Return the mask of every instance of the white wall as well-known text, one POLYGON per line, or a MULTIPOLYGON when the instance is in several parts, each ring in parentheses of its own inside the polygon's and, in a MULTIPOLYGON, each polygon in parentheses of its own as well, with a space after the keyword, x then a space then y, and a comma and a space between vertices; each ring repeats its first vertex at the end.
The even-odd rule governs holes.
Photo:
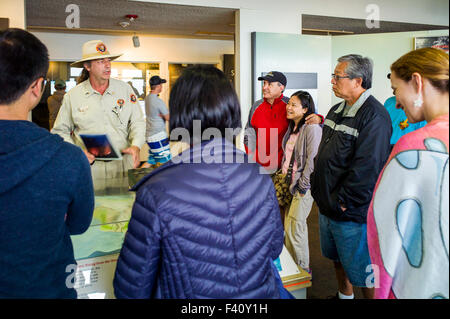
POLYGON ((0 0, 0 17, 9 18, 9 26, 16 28, 25 28, 25 11, 24 0, 0 0))
MULTIPOLYGON (((407 32, 337 36, 315 36, 268 33, 258 33, 257 39, 256 66, 256 74, 273 70, 285 72, 318 72, 318 112, 325 116, 333 105, 342 101, 333 94, 331 87, 331 75, 337 63, 337 58, 347 54, 359 54, 370 57, 374 63, 374 67, 372 91, 373 95, 382 103, 393 94, 387 75, 390 71, 390 65, 402 55, 414 49, 414 37, 450 35, 448 30, 438 30, 436 31, 407 32)), ((256 94, 256 99, 260 98, 260 89, 256 94)), ((247 117, 248 113, 243 107, 243 112, 247 117)), ((248 118, 243 118, 244 126, 248 118)), ((248 92, 251 94, 251 85, 248 92)), ((249 83, 252 79, 246 79, 249 83)))
POLYGON ((388 0, 319 0, 315 1, 307 0, 176 0, 137 0, 137 1, 187 5, 195 5, 209 7, 218 7, 239 9, 236 13, 236 77, 237 81, 236 86, 242 109, 242 121, 244 126, 252 103, 251 94, 252 85, 251 80, 251 32, 266 32, 296 34, 301 34, 301 14, 306 14, 366 19, 370 12, 366 11, 368 4, 375 4, 379 10, 380 20, 426 24, 448 25, 449 10, 449 0, 398 0, 394 1, 388 0))
MULTIPOLYGON (((131 36, 118 36, 87 34, 73 34, 59 33, 33 32, 48 48, 50 56, 50 60, 57 61, 73 61, 81 59, 83 43, 90 40, 100 39, 104 42, 111 53, 125 53, 115 61, 140 62, 156 62, 160 63, 160 76, 167 79, 169 76, 168 63, 201 63, 222 64, 223 54, 234 54, 234 41, 214 40, 169 38, 145 36, 139 36, 140 42, 140 48, 133 48, 131 36)), ((164 90, 161 96, 166 103, 168 102, 168 90, 164 90)))
MULTIPOLYGON (((9 27, 14 28, 25 28, 25 7, 24 0, 0 0, 0 17, 9 18, 9 27)), ((31 111, 28 115, 28 120, 30 121, 32 120, 31 111)))
MULTIPOLYGON (((284 11, 282 17, 276 19, 276 23, 273 23, 274 19, 273 12, 265 10, 242 9, 236 12, 236 53, 235 57, 236 83, 236 90, 240 100, 241 106, 241 120, 243 128, 247 121, 249 111, 254 101, 252 101, 252 79, 251 68, 252 64, 251 49, 251 33, 255 31, 262 32, 269 32, 291 34, 295 34, 299 35, 301 31, 301 15, 296 11, 284 11)), ((242 141, 243 131, 237 144, 240 148, 244 149, 242 141)))
MULTIPOLYGON (((382 104, 389 97, 393 95, 389 80, 386 75, 390 72, 390 65, 398 59, 402 55, 414 49, 414 37, 433 36, 449 35, 449 30, 433 30, 435 31, 413 32, 406 32, 392 33, 339 36, 332 37, 332 46, 331 63, 333 71, 337 63, 337 58, 347 54, 360 54, 371 58, 374 64, 373 82, 372 93, 382 104)), ((332 94, 332 101, 331 105, 338 103, 339 99, 332 94)))
MULTIPOLYGON (((256 33, 256 57, 255 74, 259 75, 263 72, 267 72, 274 70, 284 72, 318 73, 317 101, 315 100, 318 113, 326 115, 330 107, 331 99, 330 93, 331 89, 330 79, 331 59, 331 36, 325 36, 299 35, 267 33, 256 33)), ((255 100, 262 98, 261 85, 256 85, 255 100)))
MULTIPOLYGON (((399 0, 395 1, 387 0, 319 0, 315 1, 305 0, 172 0, 134 0, 136 1, 229 8, 239 9, 236 14, 236 69, 237 89, 242 107, 242 117, 244 125, 252 102, 251 97, 251 32, 267 32, 297 34, 301 34, 301 14, 308 14, 365 19, 369 14, 366 10, 368 4, 375 4, 379 8, 380 20, 415 23, 445 25, 449 25, 449 0, 399 0)), ((190 61, 169 60, 181 56, 202 56, 209 57, 217 62, 221 60, 209 56, 211 40, 197 40, 209 42, 198 42, 192 47, 182 40, 166 39, 163 46, 152 40, 144 45, 141 37, 141 52, 127 52, 123 59, 134 57, 141 59, 144 46, 146 52, 144 61, 161 62, 161 76, 168 76, 167 62, 188 62, 190 61), (164 45, 169 45, 169 50, 163 52, 164 45)), ((64 44, 59 48, 67 48, 64 52, 81 56, 80 49, 85 37, 92 39, 91 35, 78 35, 73 38, 69 34, 54 36, 50 36, 42 34, 37 34, 51 43, 55 47, 53 40, 64 44)), ((24 22, 24 0, 0 0, 0 14, 24 22)), ((115 44, 109 46, 129 48, 130 37, 111 37, 115 44)), ((227 47, 229 51, 223 53, 234 53, 233 45, 230 40, 227 47)), ((102 36, 105 42, 109 41, 108 36, 102 36)), ((332 53, 339 55, 339 49, 332 53)), ((333 54, 332 65, 335 59, 333 54)))

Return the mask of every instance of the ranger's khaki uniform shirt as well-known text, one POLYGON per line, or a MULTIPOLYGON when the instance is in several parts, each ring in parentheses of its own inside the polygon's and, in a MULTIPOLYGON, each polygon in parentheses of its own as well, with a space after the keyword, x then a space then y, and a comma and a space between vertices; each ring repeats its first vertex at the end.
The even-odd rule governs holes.
MULTIPOLYGON (((93 89, 89 80, 84 81, 65 94, 62 104, 53 128, 51 132, 59 135, 66 141, 78 145, 84 149, 84 145, 79 134, 107 134, 111 140, 111 142, 118 152, 131 146, 141 147, 145 142, 145 136, 146 124, 138 100, 131 87, 122 81, 110 78, 108 87, 103 95, 93 89)), ((97 161, 92 166, 93 178, 112 178, 125 175, 128 169, 133 168, 133 162, 131 154, 123 154, 123 161, 114 160, 109 162, 97 161)))

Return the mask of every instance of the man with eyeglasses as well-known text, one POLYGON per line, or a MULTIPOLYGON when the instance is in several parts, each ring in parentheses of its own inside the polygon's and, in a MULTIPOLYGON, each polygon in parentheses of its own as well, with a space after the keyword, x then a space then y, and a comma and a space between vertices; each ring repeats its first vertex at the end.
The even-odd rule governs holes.
POLYGON ((105 44, 99 40, 85 42, 82 49, 82 59, 71 64, 74 67, 84 67, 78 85, 66 94, 54 125, 52 132, 59 135, 69 142, 74 143, 83 147, 85 154, 92 166, 92 173, 94 180, 124 176, 129 169, 138 167, 140 163, 140 149, 145 142, 145 123, 141 109, 138 103, 138 99, 130 85, 122 81, 111 78, 111 61, 121 56, 121 54, 110 54, 105 44), (114 148, 124 154, 122 160, 102 161, 96 160, 96 156, 85 149, 79 134, 107 134, 114 148))
POLYGON ((0 115, 0 298, 26 299, 31 298, 77 298, 77 291, 67 284, 67 267, 76 264, 70 235, 78 235, 86 231, 91 223, 94 207, 94 191, 89 163, 80 148, 64 141, 60 136, 50 133, 46 130, 27 120, 29 112, 34 109, 41 99, 49 64, 48 51, 45 45, 32 34, 24 30, 12 28, 0 32, 0 115))
POLYGON ((371 95, 372 73, 373 68, 371 59, 359 55, 351 54, 339 58, 331 81, 334 94, 344 100, 331 108, 325 119, 321 141, 315 161, 315 170, 311 175, 311 193, 319 208, 320 243, 323 257, 333 260, 338 284, 338 292, 335 297, 341 299, 354 299, 353 286, 361 287, 364 298, 373 298, 374 288, 370 279, 374 277, 375 270, 371 269, 371 264, 367 244, 366 218, 376 181, 389 155, 392 130, 389 114, 380 102, 371 95))

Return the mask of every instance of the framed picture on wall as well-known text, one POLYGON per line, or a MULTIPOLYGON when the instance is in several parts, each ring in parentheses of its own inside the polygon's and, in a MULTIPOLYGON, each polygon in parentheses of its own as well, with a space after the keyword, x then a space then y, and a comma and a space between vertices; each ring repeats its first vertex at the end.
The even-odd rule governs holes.
POLYGON ((429 47, 436 48, 444 50, 448 55, 449 51, 449 36, 436 36, 434 37, 418 37, 414 38, 414 49, 425 48, 429 47))

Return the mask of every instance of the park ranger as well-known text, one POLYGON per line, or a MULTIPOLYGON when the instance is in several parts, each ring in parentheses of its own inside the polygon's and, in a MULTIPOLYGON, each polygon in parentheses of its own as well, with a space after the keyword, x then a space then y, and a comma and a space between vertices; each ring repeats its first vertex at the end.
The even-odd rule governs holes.
POLYGON ((113 55, 109 53, 104 43, 98 39, 84 43, 82 50, 82 59, 70 65, 76 67, 84 67, 77 86, 70 90, 65 96, 53 128, 52 132, 61 136, 64 140, 78 145, 82 147, 91 165, 94 180, 100 178, 113 178, 125 175, 128 169, 135 168, 140 164, 140 149, 145 142, 145 134, 146 126, 141 109, 137 101, 137 97, 131 87, 124 82, 110 78, 111 72, 111 61, 117 58, 122 54, 113 55), (116 150, 121 152, 123 156, 122 160, 103 161, 95 160, 95 156, 85 149, 79 134, 107 134, 116 150))

